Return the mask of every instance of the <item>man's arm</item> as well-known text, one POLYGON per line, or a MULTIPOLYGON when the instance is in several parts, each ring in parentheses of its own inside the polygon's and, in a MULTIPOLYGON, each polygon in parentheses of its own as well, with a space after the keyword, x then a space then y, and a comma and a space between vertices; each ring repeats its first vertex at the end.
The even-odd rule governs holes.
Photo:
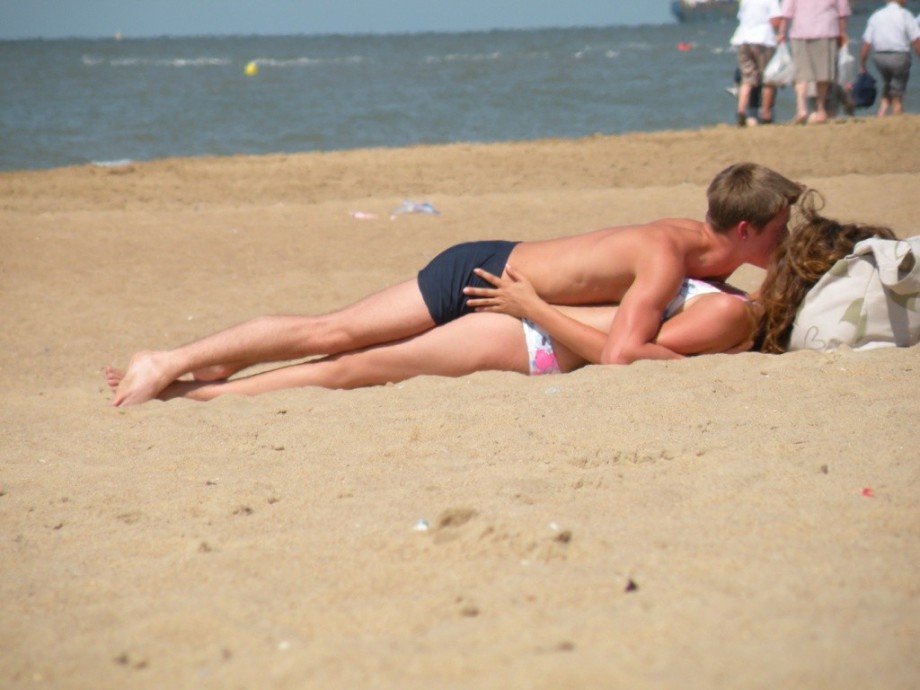
POLYGON ((661 327, 664 311, 680 290, 683 279, 683 266, 678 262, 662 256, 646 262, 637 273, 633 283, 624 296, 615 315, 602 352, 600 364, 627 364, 644 359, 680 359, 682 355, 655 342, 656 337, 661 327))
POLYGON ((870 53, 871 49, 871 44, 864 40, 861 46, 859 58, 859 72, 861 73, 866 72, 866 63, 870 53))

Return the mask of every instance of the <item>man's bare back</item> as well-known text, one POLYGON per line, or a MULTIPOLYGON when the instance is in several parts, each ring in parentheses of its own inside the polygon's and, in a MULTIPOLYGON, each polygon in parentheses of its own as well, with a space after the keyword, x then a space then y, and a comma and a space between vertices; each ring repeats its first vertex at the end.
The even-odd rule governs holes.
POLYGON ((614 227, 578 235, 542 241, 523 242, 515 246, 507 263, 527 277, 541 297, 551 303, 573 305, 619 303, 632 285, 643 262, 653 258, 656 263, 672 263, 680 265, 674 277, 676 285, 683 277, 704 278, 722 278, 737 267, 727 260, 730 248, 704 223, 687 219, 662 219, 647 224, 614 227))

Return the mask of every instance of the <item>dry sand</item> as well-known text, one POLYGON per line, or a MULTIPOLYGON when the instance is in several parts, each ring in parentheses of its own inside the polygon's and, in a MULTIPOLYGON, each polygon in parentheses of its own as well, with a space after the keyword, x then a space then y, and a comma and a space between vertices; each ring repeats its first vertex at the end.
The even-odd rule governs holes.
MULTIPOLYGON (((831 216, 892 224, 901 236, 917 234, 920 203, 920 117, 808 127, 779 126, 481 146, 465 145, 302 155, 166 160, 111 169, 92 167, 0 174, 0 373, 3 383, 0 448, 0 687, 29 688, 916 688, 920 680, 920 454, 918 443, 920 348, 862 353, 712 356, 677 362, 595 367, 552 379, 488 372, 460 379, 419 378, 403 384, 349 392, 308 389, 201 404, 182 401, 112 409, 100 370, 141 348, 172 346, 262 313, 325 311, 409 276, 439 249, 464 239, 549 237, 668 215, 702 216, 707 181, 727 163, 755 159, 822 190, 831 216), (386 217, 406 198, 433 203, 443 215, 386 217), (375 220, 355 220, 351 211, 379 214, 375 220)), ((733 282, 752 289, 762 274, 742 268, 733 282)))

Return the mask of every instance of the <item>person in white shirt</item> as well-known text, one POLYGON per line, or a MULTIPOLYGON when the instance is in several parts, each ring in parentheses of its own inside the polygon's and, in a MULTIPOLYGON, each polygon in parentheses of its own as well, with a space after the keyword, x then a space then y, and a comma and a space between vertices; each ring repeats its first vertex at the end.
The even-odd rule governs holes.
POLYGON ((866 72, 866 62, 870 53, 873 52, 873 61, 883 82, 882 94, 878 113, 878 117, 884 117, 890 109, 894 116, 903 113, 903 96, 908 82, 911 63, 910 51, 912 47, 920 56, 920 27, 917 20, 905 9, 906 0, 889 0, 886 6, 871 15, 862 39, 863 41, 860 53, 860 73, 866 72))
POLYGON ((738 126, 757 125, 759 120, 747 116, 752 90, 761 86, 761 98, 760 123, 773 123, 772 109, 775 97, 775 85, 763 83, 764 69, 774 54, 776 45, 775 29, 780 25, 780 9, 779 0, 741 0, 737 16, 739 25, 731 40, 731 45, 736 49, 741 78, 738 94, 737 119, 738 126))

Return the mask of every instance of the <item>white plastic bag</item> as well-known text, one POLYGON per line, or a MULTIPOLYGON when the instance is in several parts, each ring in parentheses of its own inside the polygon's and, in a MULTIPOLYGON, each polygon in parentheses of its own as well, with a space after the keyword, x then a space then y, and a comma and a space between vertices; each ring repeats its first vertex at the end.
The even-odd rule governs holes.
POLYGON ((848 43, 840 49, 838 56, 837 79, 838 84, 845 87, 853 84, 856 78, 856 61, 849 49, 848 43))
POLYGON ((777 47, 774 55, 766 66, 764 73, 764 83, 776 86, 784 86, 791 85, 794 80, 794 67, 791 55, 788 46, 786 42, 782 42, 777 47))

